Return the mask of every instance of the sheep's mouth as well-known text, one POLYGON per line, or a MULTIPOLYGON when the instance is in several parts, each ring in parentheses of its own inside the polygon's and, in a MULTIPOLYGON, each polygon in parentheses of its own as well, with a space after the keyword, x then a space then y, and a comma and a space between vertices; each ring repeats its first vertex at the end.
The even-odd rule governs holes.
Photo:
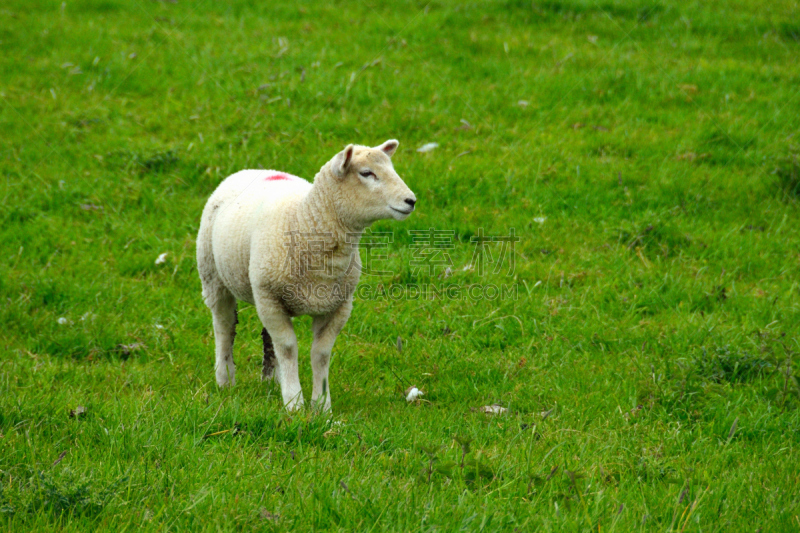
POLYGON ((390 206, 391 209, 395 211, 404 215, 409 215, 414 209, 412 208, 407 211, 404 211, 390 206))

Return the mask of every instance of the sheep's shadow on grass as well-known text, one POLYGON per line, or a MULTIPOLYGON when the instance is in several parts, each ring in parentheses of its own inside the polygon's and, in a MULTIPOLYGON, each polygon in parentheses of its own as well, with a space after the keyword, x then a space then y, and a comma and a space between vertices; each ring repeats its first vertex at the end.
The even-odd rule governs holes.
POLYGON ((202 437, 202 442, 211 443, 229 439, 240 439, 251 445, 256 444, 278 443, 290 446, 296 445, 309 446, 322 449, 336 449, 340 440, 333 438, 338 435, 336 420, 332 418, 309 409, 289 414, 281 407, 271 413, 248 416, 236 416, 232 413, 220 414, 212 426, 208 427, 202 437))

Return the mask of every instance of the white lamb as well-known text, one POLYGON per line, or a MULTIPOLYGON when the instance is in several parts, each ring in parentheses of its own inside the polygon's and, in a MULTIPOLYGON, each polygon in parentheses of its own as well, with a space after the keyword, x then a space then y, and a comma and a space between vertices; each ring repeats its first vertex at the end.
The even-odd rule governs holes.
POLYGON ((285 406, 291 411, 304 405, 298 374, 298 348, 291 317, 313 315, 313 341, 311 352, 313 375, 312 402, 327 411, 332 405, 328 377, 330 354, 336 338, 350 316, 353 296, 360 274, 358 243, 363 231, 376 220, 391 218, 404 221, 414 209, 416 197, 394 170, 390 158, 400 143, 390 140, 375 148, 350 144, 321 168, 312 185, 302 178, 271 170, 243 170, 226 178, 208 200, 203 212, 197 242, 197 259, 204 300, 212 313, 216 347, 215 378, 219 386, 233 385, 235 373, 232 351, 237 320, 237 298, 254 304, 263 326, 264 353, 262 379, 277 379, 285 406))

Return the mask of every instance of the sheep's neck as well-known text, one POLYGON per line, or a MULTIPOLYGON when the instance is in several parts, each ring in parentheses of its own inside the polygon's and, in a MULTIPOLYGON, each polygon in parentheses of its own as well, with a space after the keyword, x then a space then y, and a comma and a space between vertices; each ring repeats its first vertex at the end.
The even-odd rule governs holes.
POLYGON ((349 254, 353 246, 358 246, 364 228, 350 225, 345 222, 336 208, 335 197, 326 185, 325 180, 319 180, 319 175, 308 194, 300 204, 297 211, 297 227, 310 234, 305 239, 324 239, 329 250, 339 251, 349 254))

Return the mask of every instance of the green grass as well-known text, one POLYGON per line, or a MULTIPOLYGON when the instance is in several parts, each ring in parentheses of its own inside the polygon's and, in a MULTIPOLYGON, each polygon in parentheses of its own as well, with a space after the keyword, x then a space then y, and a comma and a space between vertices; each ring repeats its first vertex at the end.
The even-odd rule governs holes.
MULTIPOLYGON (((0 523, 7 531, 242 530, 797 531, 800 526, 800 436, 800 208, 800 69, 797 1, 661 2, 619 0, 375 2, 25 2, 10 0, 0 10, 0 523), (373 230, 395 232, 377 267, 393 273, 361 280, 365 284, 505 285, 516 288, 517 299, 357 299, 352 317, 334 348, 331 377, 334 417, 284 413, 277 388, 260 383, 260 326, 253 307, 240 306, 236 388, 219 391, 213 381, 213 336, 194 263, 194 242, 204 201, 225 176, 241 168, 276 168, 309 178, 348 142, 377 145, 390 137, 402 141, 394 166, 419 198, 418 211, 404 223, 381 222, 373 230), (412 230, 452 230, 452 278, 413 270, 412 230), (486 235, 517 234, 514 273, 465 271, 480 227, 486 235), (425 390, 425 403, 408 405, 401 392, 411 383, 425 390), (491 418, 476 409, 497 402, 508 408, 508 414, 491 418), (423 155, 414 149, 429 141, 441 147, 423 155)), ((310 319, 298 319, 302 383, 310 393, 310 319)))

